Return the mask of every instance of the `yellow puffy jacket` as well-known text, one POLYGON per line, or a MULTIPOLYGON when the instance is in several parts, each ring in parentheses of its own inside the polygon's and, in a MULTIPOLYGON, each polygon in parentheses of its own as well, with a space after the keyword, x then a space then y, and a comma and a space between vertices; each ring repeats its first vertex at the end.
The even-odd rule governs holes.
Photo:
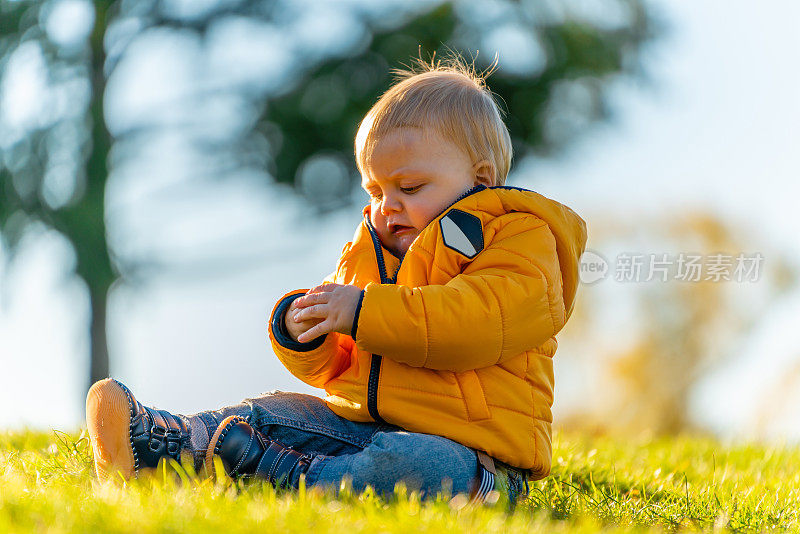
POLYGON ((423 229, 401 261, 382 247, 369 221, 369 207, 351 242, 344 247, 335 272, 325 281, 356 285, 364 290, 351 335, 333 333, 301 345, 286 334, 283 318, 290 302, 306 291, 291 291, 275 306, 270 323, 270 336, 276 355, 297 378, 327 392, 326 403, 336 414, 354 421, 384 421, 412 431, 440 435, 484 452, 507 464, 528 471, 534 480, 548 475, 551 463, 551 431, 554 378, 552 359, 557 347, 555 337, 571 314, 578 283, 578 264, 587 238, 585 222, 569 208, 532 191, 508 187, 476 187, 469 191, 423 229))

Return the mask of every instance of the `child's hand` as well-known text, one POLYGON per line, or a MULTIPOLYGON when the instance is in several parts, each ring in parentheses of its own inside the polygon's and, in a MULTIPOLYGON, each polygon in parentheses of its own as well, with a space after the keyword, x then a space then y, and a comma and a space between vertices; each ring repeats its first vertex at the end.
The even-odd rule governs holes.
MULTIPOLYGON (((298 323, 306 324, 313 321, 317 324, 307 329, 297 337, 297 341, 304 343, 331 332, 350 333, 356 309, 361 293, 361 289, 353 285, 343 285, 330 283, 318 286, 312 289, 304 296, 297 299, 292 303, 300 309, 294 314, 293 320, 298 323)), ((288 326, 288 318, 291 308, 287 313, 287 328, 288 326)))
POLYGON ((293 340, 298 341, 298 336, 321 322, 320 320, 312 320, 300 322, 295 321, 294 317, 296 313, 300 308, 297 305, 298 298, 291 303, 284 317, 284 322, 286 329, 293 340))

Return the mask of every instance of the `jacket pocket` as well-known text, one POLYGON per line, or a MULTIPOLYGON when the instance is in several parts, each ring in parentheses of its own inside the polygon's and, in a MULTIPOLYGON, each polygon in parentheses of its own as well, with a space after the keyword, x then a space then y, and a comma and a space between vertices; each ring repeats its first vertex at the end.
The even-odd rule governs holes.
POLYGON ((483 388, 475 370, 469 370, 467 371, 455 373, 462 397, 465 403, 469 421, 481 420, 490 418, 490 413, 487 405, 483 388))

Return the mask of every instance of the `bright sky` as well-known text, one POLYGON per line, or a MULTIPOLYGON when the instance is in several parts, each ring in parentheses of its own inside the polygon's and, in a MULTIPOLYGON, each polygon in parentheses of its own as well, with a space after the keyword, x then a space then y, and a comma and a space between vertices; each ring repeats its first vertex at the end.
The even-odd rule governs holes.
MULTIPOLYGON (((671 34, 650 53, 647 63, 654 77, 654 90, 620 83, 615 92, 618 120, 593 131, 560 160, 537 163, 519 171, 516 184, 529 186, 586 214, 618 209, 631 214, 701 205, 734 220, 746 220, 770 249, 783 249, 799 258, 800 212, 793 206, 800 190, 800 153, 797 149, 800 118, 800 34, 796 29, 800 5, 789 0, 754 3, 745 0, 682 2, 655 2, 671 23, 671 34)), ((283 370, 268 348, 265 323, 275 300, 288 289, 311 286, 331 271, 343 243, 351 237, 359 213, 340 213, 323 220, 298 220, 295 201, 279 191, 245 186, 221 192, 229 211, 212 215, 236 222, 241 219, 262 229, 267 252, 277 260, 234 277, 188 282, 163 278, 145 286, 118 288, 111 301, 110 342, 113 375, 127 383, 144 403, 184 413, 214 408, 272 389, 312 392, 283 370)), ((0 427, 35 426, 67 429, 81 424, 84 414, 80 395, 87 363, 85 329, 88 302, 77 282, 67 276, 68 250, 56 239, 42 239, 22 249, 18 262, 0 278, 0 356, 5 371, 0 375, 0 427)), ((800 349, 796 318, 800 313, 800 298, 792 294, 779 303, 743 350, 742 359, 722 375, 711 377, 694 399, 699 419, 724 433, 746 433, 751 416, 747 409, 800 349)), ((800 410, 786 412, 771 432, 800 438, 800 410)), ((569 388, 557 388, 558 395, 569 394, 569 388)))

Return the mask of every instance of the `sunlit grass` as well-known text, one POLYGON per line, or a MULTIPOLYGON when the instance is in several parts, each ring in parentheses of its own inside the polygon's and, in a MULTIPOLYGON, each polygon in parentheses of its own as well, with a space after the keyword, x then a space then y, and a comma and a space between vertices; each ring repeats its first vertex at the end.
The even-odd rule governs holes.
POLYGON ((622 439, 573 433, 556 433, 553 472, 549 478, 532 484, 529 497, 510 513, 502 500, 493 506, 472 507, 461 497, 420 500, 418 494, 402 491, 386 501, 368 491, 357 495, 345 488, 337 494, 302 489, 298 492, 277 492, 265 484, 242 486, 227 479, 198 475, 174 462, 124 485, 101 485, 94 479, 88 440, 84 434, 24 432, 0 434, 0 532, 38 531, 59 532, 308 532, 321 533, 392 532, 461 532, 502 531, 569 532, 671 530, 800 530, 800 448, 746 445, 726 447, 710 439, 686 437, 651 439, 644 437, 622 439))

